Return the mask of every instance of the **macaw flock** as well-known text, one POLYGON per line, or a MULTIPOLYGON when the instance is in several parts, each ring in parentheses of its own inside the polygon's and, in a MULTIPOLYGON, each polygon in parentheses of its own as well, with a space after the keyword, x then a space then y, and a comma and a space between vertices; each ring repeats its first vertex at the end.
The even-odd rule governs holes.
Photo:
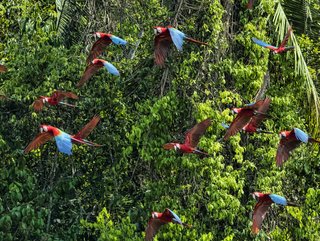
MULTIPOLYGON (((99 147, 100 145, 86 139, 98 123, 101 118, 97 115, 76 134, 71 135, 53 126, 45 125, 40 125, 40 132, 27 146, 23 152, 26 154, 39 147, 54 137, 59 152, 69 155, 72 155, 72 143, 82 144, 94 147, 99 147)), ((264 99, 247 105, 241 108, 232 108, 232 112, 237 115, 230 125, 222 123, 222 126, 227 129, 223 139, 225 141, 230 137, 236 134, 240 131, 251 133, 259 133, 274 134, 259 128, 260 123, 265 119, 269 117, 267 113, 271 100, 268 96, 264 99)), ((80 80, 77 84, 77 88, 83 86, 100 69, 104 67, 111 75, 119 76, 120 74, 116 67, 105 60, 96 58, 103 53, 107 46, 111 44, 122 45, 126 45, 127 41, 109 33, 96 32, 94 35, 99 39, 93 45, 86 62, 87 66, 80 80)), ((170 26, 164 27, 157 26, 153 28, 155 33, 154 46, 154 58, 155 64, 161 67, 165 66, 165 61, 169 52, 170 45, 173 43, 180 52, 185 41, 203 45, 208 44, 194 39, 187 36, 182 32, 170 26)), ((310 137, 307 133, 297 128, 280 132, 280 140, 275 158, 277 166, 281 166, 285 161, 289 159, 290 153, 302 143, 320 143, 320 141, 310 137)), ((211 119, 206 119, 197 124, 186 133, 184 143, 169 143, 162 145, 165 150, 173 149, 184 154, 197 154, 203 158, 209 156, 206 152, 197 148, 201 136, 205 134, 206 129, 211 125, 211 119)), ((252 233, 258 234, 270 206, 274 203, 285 206, 298 206, 295 204, 287 201, 285 197, 270 193, 253 192, 251 196, 258 201, 254 207, 253 216, 252 233)), ((164 212, 152 212, 147 226, 145 239, 149 241, 153 239, 161 226, 170 222, 179 224, 186 227, 191 227, 191 225, 182 222, 178 215, 171 210, 166 208, 164 212)), ((33 102, 33 107, 35 111, 41 111, 46 103, 51 106, 60 105, 65 105, 71 107, 75 106, 62 101, 65 99, 72 99, 77 100, 78 96, 71 92, 66 92, 57 90, 49 97, 41 96, 33 102)), ((292 31, 290 26, 288 32, 278 48, 255 38, 251 38, 253 42, 263 47, 267 48, 274 54, 281 54, 293 49, 293 46, 286 46, 292 31)), ((3 65, 0 65, 0 72, 6 72, 7 68, 3 65)), ((247 8, 252 8, 254 0, 248 2, 247 8)))

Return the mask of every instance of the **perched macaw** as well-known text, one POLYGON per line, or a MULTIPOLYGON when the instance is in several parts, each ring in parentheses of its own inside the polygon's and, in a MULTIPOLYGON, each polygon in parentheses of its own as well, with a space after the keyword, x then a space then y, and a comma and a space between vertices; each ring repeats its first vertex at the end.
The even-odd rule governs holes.
POLYGON ((253 7, 253 3, 254 5, 255 0, 249 0, 247 4, 247 8, 250 9, 254 8, 253 7))
POLYGON ((86 61, 88 66, 92 61, 92 60, 99 56, 104 50, 106 47, 112 43, 116 44, 117 45, 126 45, 127 43, 127 41, 116 36, 108 33, 96 32, 94 35, 99 38, 93 45, 91 49, 90 53, 86 61))
POLYGON ((91 132, 93 130, 100 120, 100 117, 96 115, 93 119, 82 128, 78 133, 74 135, 70 135, 55 127, 48 125, 40 125, 40 132, 29 144, 25 149, 24 152, 26 154, 32 150, 36 149, 54 137, 59 151, 68 155, 72 155, 72 142, 80 144, 85 144, 91 146, 97 147, 102 145, 91 142, 85 139, 91 132))
POLYGON ((0 73, 3 73, 7 71, 7 67, 4 65, 0 64, 0 73))
POLYGON ((207 128, 211 125, 211 121, 209 118, 197 124, 185 134, 185 141, 183 144, 177 143, 168 143, 163 145, 163 148, 166 150, 174 149, 183 153, 191 153, 203 155, 208 155, 207 153, 203 152, 196 148, 201 137, 205 132, 207 128))
POLYGON ((227 131, 223 139, 226 140, 231 136, 235 135, 238 132, 245 127, 245 131, 249 132, 253 132, 257 131, 257 127, 262 121, 264 119, 268 116, 267 115, 266 113, 269 107, 271 100, 271 99, 267 97, 263 100, 260 100, 255 103, 250 104, 245 106, 242 108, 233 108, 232 111, 237 114, 236 118, 233 121, 227 131), (253 116, 255 118, 252 120, 253 116))
POLYGON ((289 27, 288 31, 285 37, 281 43, 279 47, 276 47, 266 43, 261 40, 254 38, 251 39, 257 44, 263 47, 270 49, 270 52, 271 50, 273 54, 280 54, 286 52, 286 51, 294 49, 294 46, 290 46, 286 47, 287 42, 291 34, 293 28, 289 27))
POLYGON ((119 76, 120 74, 116 67, 110 63, 102 59, 94 59, 91 64, 87 66, 83 74, 83 75, 77 85, 77 87, 80 87, 90 79, 92 75, 96 73, 100 68, 105 67, 109 73, 113 74, 111 75, 119 76))
POLYGON ((254 199, 258 201, 254 207, 253 218, 252 232, 255 234, 258 234, 261 227, 263 221, 268 211, 268 209, 271 205, 273 203, 279 204, 285 206, 298 206, 298 205, 287 201, 286 198, 283 197, 275 194, 267 193, 266 194, 258 192, 254 192, 252 195, 254 199))
POLYGON ((45 103, 47 103, 52 106, 60 104, 66 105, 71 107, 75 107, 75 106, 61 101, 65 98, 68 98, 77 100, 78 98, 79 97, 75 94, 71 92, 66 92, 60 91, 56 90, 58 91, 54 91, 50 97, 42 96, 35 100, 33 104, 33 107, 35 111, 41 111, 45 103))
POLYGON ((292 129, 294 130, 288 131, 284 131, 280 132, 280 140, 277 151, 276 158, 276 162, 277 166, 282 166, 282 165, 289 157, 292 151, 296 148, 302 143, 309 143, 307 142, 316 143, 320 143, 320 141, 315 139, 308 136, 308 134, 297 128, 292 129))
POLYGON ((196 40, 186 36, 184 33, 170 26, 166 27, 161 27, 157 26, 152 28, 154 28, 155 35, 154 46, 155 50, 154 51, 154 56, 156 65, 163 66, 166 58, 168 54, 171 43, 173 42, 177 49, 181 51, 184 40, 202 45, 208 45, 207 43, 196 40))
POLYGON ((149 241, 153 240, 154 237, 162 225, 169 223, 169 222, 176 223, 189 228, 191 227, 191 225, 184 223, 181 220, 174 212, 167 208, 166 208, 164 212, 162 213, 156 212, 152 212, 151 218, 149 220, 148 225, 146 229, 146 235, 145 240, 149 241))

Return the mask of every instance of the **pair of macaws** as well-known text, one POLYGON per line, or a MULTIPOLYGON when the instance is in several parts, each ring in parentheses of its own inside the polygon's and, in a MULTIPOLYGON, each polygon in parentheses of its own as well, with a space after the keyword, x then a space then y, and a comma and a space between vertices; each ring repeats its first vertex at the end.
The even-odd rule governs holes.
POLYGON ((40 125, 40 132, 28 145, 23 152, 26 154, 32 150, 36 149, 47 142, 53 138, 55 139, 58 150, 63 153, 68 155, 72 155, 72 143, 83 144, 95 147, 99 147, 100 145, 92 142, 85 139, 92 131, 96 126, 100 120, 100 117, 97 115, 92 118, 92 120, 85 125, 77 134, 71 135, 53 126, 49 125, 40 125))

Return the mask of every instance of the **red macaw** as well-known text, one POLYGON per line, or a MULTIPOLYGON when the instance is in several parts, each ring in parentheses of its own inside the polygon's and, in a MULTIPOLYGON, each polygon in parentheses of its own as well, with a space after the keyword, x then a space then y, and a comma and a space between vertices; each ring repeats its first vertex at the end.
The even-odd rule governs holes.
POLYGON ((280 54, 286 52, 286 51, 294 49, 294 46, 290 46, 286 47, 287 42, 291 34, 293 28, 289 27, 288 31, 285 37, 281 43, 279 47, 276 47, 266 43, 261 40, 254 38, 251 39, 257 44, 263 47, 270 49, 270 52, 271 50, 273 54, 280 54))
POLYGON ((253 7, 253 3, 254 5, 255 0, 249 0, 247 4, 247 8, 250 9, 254 8, 253 7))
POLYGON ((223 139, 226 140, 231 136, 235 135, 238 132, 245 127, 245 131, 250 132, 252 132, 257 131, 257 127, 261 122, 262 120, 266 118, 267 114, 266 113, 269 107, 271 100, 268 96, 265 100, 260 100, 255 103, 250 104, 245 106, 242 108, 233 108, 232 111, 237 114, 236 118, 233 121, 227 131, 223 139), (253 116, 255 118, 252 120, 253 116))
POLYGON ((50 97, 42 96, 41 96, 36 100, 34 101, 33 106, 34 110, 37 111, 41 111, 45 103, 47 103, 52 106, 60 104, 66 105, 71 107, 75 107, 76 106, 66 103, 65 103, 61 101, 65 98, 68 98, 77 100, 78 98, 79 97, 75 94, 71 92, 65 92, 57 90, 58 91, 54 91, 50 97))
POLYGON ((146 235, 145 240, 150 241, 152 241, 154 237, 162 225, 169 223, 169 222, 176 223, 189 228, 191 227, 191 225, 184 223, 181 220, 174 212, 167 208, 166 208, 164 212, 162 213, 156 212, 152 212, 151 218, 149 220, 148 225, 146 229, 146 235))
POLYGON ((94 59, 91 64, 87 66, 83 74, 83 75, 77 85, 77 87, 80 87, 90 79, 92 75, 96 73, 100 68, 105 67, 109 73, 113 74, 114 75, 119 76, 120 74, 116 67, 114 66, 110 63, 102 59, 94 59))
POLYGON ((289 202, 287 202, 286 198, 283 197, 275 194, 267 193, 254 192, 252 195, 254 199, 258 201, 254 207, 253 218, 252 232, 255 234, 258 234, 261 227, 263 221, 267 213, 268 209, 271 205, 273 203, 279 204, 285 206, 297 206, 299 205, 289 202))
POLYGON ((171 26, 164 27, 156 26, 157 27, 153 27, 155 32, 154 47, 155 48, 154 53, 155 61, 156 65, 163 66, 166 58, 168 54, 171 43, 173 42, 177 49, 181 51, 184 40, 202 45, 208 45, 207 43, 196 40, 188 37, 182 32, 176 29, 171 26))
POLYGON ((59 151, 66 154, 71 155, 72 153, 72 142, 80 144, 85 144, 91 146, 97 147, 102 145, 91 142, 85 139, 91 132, 95 127, 100 120, 100 118, 97 114, 93 119, 82 128, 78 133, 74 135, 70 135, 55 127, 48 125, 40 125, 40 132, 29 144, 25 149, 24 152, 26 154, 32 150, 36 149, 54 137, 59 151))
POLYGON ((92 61, 92 60, 99 56, 104 50, 106 47, 112 43, 116 44, 117 45, 126 45, 127 43, 128 42, 114 35, 108 33, 96 32, 94 35, 99 38, 93 45, 89 55, 86 61, 88 66, 92 61))
POLYGON ((315 139, 308 136, 308 134, 297 128, 292 129, 294 130, 288 131, 284 131, 280 132, 280 140, 277 151, 276 158, 276 162, 277 166, 282 166, 283 163, 289 158, 291 151, 292 151, 296 148, 302 143, 309 143, 307 142, 316 143, 320 143, 320 141, 315 139))
POLYGON ((183 144, 177 143, 167 143, 162 146, 166 150, 174 149, 183 153, 191 153, 203 155, 208 155, 207 153, 203 152, 196 148, 201 137, 205 132, 207 128, 211 125, 211 121, 209 118, 195 125, 191 130, 187 131, 186 135, 185 136, 185 141, 183 144))
POLYGON ((0 73, 3 73, 7 71, 7 67, 4 65, 0 64, 0 73))

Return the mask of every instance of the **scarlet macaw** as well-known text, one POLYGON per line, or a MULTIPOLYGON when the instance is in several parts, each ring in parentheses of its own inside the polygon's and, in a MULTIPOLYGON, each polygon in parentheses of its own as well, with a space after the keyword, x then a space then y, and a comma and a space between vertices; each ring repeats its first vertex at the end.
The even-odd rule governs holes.
POLYGON ((154 47, 155 48, 154 53, 155 61, 156 65, 163 66, 166 58, 168 54, 171 43, 173 42, 177 49, 181 51, 184 40, 202 45, 208 45, 208 44, 191 38, 186 36, 184 33, 176 29, 171 26, 164 27, 156 26, 157 27, 153 27, 155 32, 154 47))
POLYGON ((251 39, 257 44, 263 47, 270 49, 270 52, 271 50, 273 54, 280 54, 286 52, 286 51, 294 49, 294 46, 290 46, 286 47, 286 44, 291 34, 293 28, 289 27, 288 31, 285 37, 281 43, 279 47, 276 47, 266 43, 261 40, 254 38, 251 39))
POLYGON ((176 223, 189 228, 191 227, 191 225, 184 223, 181 220, 174 212, 167 208, 166 208, 164 212, 162 213, 156 212, 152 212, 151 218, 149 220, 148 225, 146 229, 146 235, 145 239, 146 241, 150 241, 153 240, 154 237, 162 225, 169 223, 169 222, 176 223))
POLYGON ((89 55, 86 61, 88 66, 92 61, 92 60, 99 56, 104 50, 106 47, 112 43, 116 44, 117 45, 126 45, 127 43, 127 41, 116 36, 108 33, 96 32, 94 35, 98 37, 99 39, 94 43, 92 47, 89 55))
POLYGON ((3 73, 7 71, 7 67, 4 65, 0 64, 0 73, 3 73))
POLYGON ((92 75, 96 73, 100 68, 105 67, 109 73, 118 76, 120 75, 119 71, 117 70, 115 66, 108 62, 102 59, 94 59, 91 64, 87 66, 83 74, 83 75, 77 85, 77 87, 80 87, 90 79, 92 75))
POLYGON ((285 206, 297 206, 299 205, 289 202, 287 202, 286 198, 283 197, 275 194, 267 193, 266 194, 258 192, 254 192, 252 195, 254 199, 258 201, 254 207, 253 218, 252 232, 255 234, 258 234, 261 227, 263 221, 267 213, 268 209, 271 205, 273 203, 279 204, 285 206))
POLYGON ((65 98, 76 99, 78 99, 78 96, 75 94, 71 92, 65 92, 57 90, 58 91, 54 91, 50 97, 42 96, 41 96, 36 100, 34 101, 33 106, 34 110, 37 111, 41 111, 45 103, 47 103, 50 105, 55 106, 53 105, 63 104, 71 107, 75 107, 75 106, 61 101, 65 98))
POLYGON ((211 122, 209 118, 197 124, 190 130, 186 133, 185 137, 185 141, 183 144, 177 143, 167 143, 162 146, 166 150, 174 149, 183 153, 191 153, 203 155, 208 155, 208 154, 197 149, 197 146, 199 141, 201 137, 205 132, 208 127, 210 126, 211 122))
POLYGON ((285 161, 289 158, 291 151, 292 151, 296 148, 302 143, 309 143, 307 142, 316 143, 320 143, 320 141, 315 139, 308 136, 308 134, 297 128, 292 129, 294 130, 288 131, 284 131, 280 132, 280 140, 277 151, 276 158, 276 162, 277 166, 282 166, 285 161))
POLYGON ((237 114, 236 118, 233 121, 227 131, 223 139, 226 140, 231 136, 235 135, 239 131, 244 128, 249 132, 254 132, 252 131, 257 130, 257 126, 261 123, 262 120, 266 118, 267 114, 266 113, 269 107, 271 100, 268 96, 265 100, 260 100, 255 103, 250 104, 245 106, 242 108, 233 108, 232 111, 237 114), (250 125, 251 119, 252 123, 250 125), (254 118, 252 121, 253 116, 254 118))
POLYGON ((40 125, 40 132, 29 144, 24 150, 24 154, 26 154, 32 150, 36 149, 54 137, 59 151, 68 155, 72 155, 72 142, 80 144, 85 144, 91 146, 97 147, 102 145, 91 142, 85 139, 91 132, 93 130, 100 120, 100 117, 96 115, 93 119, 82 128, 78 133, 74 135, 70 135, 55 127, 48 125, 40 125))

